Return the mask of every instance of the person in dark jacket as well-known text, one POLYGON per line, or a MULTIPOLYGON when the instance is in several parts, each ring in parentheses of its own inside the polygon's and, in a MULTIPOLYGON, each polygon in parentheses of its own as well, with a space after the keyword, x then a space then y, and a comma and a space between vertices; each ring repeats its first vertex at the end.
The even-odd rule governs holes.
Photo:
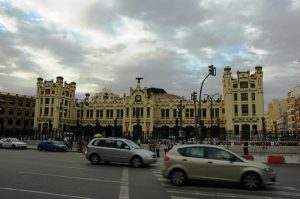
POLYGON ((244 155, 248 155, 249 154, 248 151, 248 142, 246 141, 245 143, 244 141, 243 148, 244 155))

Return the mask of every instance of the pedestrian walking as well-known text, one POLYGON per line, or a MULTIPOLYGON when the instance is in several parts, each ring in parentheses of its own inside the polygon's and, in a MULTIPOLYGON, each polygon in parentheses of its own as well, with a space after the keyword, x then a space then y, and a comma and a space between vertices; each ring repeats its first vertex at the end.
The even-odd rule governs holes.
POLYGON ((156 152, 158 159, 160 156, 160 142, 158 141, 155 146, 156 152))
POLYGON ((168 143, 165 143, 164 148, 164 150, 165 156, 168 151, 168 143))

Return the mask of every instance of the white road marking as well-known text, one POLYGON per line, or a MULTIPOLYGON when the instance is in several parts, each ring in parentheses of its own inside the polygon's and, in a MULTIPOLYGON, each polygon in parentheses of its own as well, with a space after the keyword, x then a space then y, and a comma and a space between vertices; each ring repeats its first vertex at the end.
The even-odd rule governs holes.
POLYGON ((22 192, 26 192, 38 194, 47 195, 55 196, 64 197, 70 198, 83 199, 94 199, 92 198, 79 196, 69 195, 63 194, 59 194, 48 192, 36 191, 32 190, 20 189, 5 187, 0 187, 1 190, 16 191, 22 192))
POLYGON ((105 180, 101 179, 87 178, 77 177, 73 177, 61 175, 47 174, 42 173, 28 172, 19 172, 20 174, 35 175, 43 176, 56 177, 60 178, 73 179, 81 180, 94 181, 104 182, 117 183, 122 183, 119 181, 105 180))
MULTIPOLYGON (((204 192, 194 191, 172 190, 165 190, 169 193, 194 195, 201 196, 215 197, 226 198, 230 198, 247 199, 256 199, 259 197, 256 195, 251 196, 249 195, 238 194, 224 193, 218 193, 204 192)), ((272 196, 259 196, 260 199, 274 199, 274 197, 272 196)), ((276 199, 282 199, 284 198, 280 198, 276 197, 276 199)), ((181 198, 176 198, 179 199, 181 198)))
POLYGON ((127 167, 123 167, 122 181, 120 189, 119 198, 120 199, 129 199, 129 189, 128 174, 128 169, 127 167))

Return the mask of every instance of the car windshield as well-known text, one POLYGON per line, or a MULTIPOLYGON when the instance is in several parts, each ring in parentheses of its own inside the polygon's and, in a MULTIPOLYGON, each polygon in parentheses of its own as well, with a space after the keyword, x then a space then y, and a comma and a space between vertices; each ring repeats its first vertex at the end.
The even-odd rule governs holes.
POLYGON ((11 142, 20 142, 20 140, 16 138, 11 138, 11 140, 10 138, 11 142))
POLYGON ((140 149, 141 147, 134 142, 130 140, 125 140, 125 141, 131 148, 136 149, 140 149))
POLYGON ((54 144, 61 144, 57 141, 50 141, 54 144))

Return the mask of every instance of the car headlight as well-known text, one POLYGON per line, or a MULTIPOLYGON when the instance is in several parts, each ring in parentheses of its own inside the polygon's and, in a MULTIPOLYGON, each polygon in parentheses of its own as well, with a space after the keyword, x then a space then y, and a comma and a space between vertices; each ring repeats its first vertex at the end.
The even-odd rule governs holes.
POLYGON ((273 169, 269 167, 265 168, 264 167, 263 171, 268 172, 273 172, 273 169))

